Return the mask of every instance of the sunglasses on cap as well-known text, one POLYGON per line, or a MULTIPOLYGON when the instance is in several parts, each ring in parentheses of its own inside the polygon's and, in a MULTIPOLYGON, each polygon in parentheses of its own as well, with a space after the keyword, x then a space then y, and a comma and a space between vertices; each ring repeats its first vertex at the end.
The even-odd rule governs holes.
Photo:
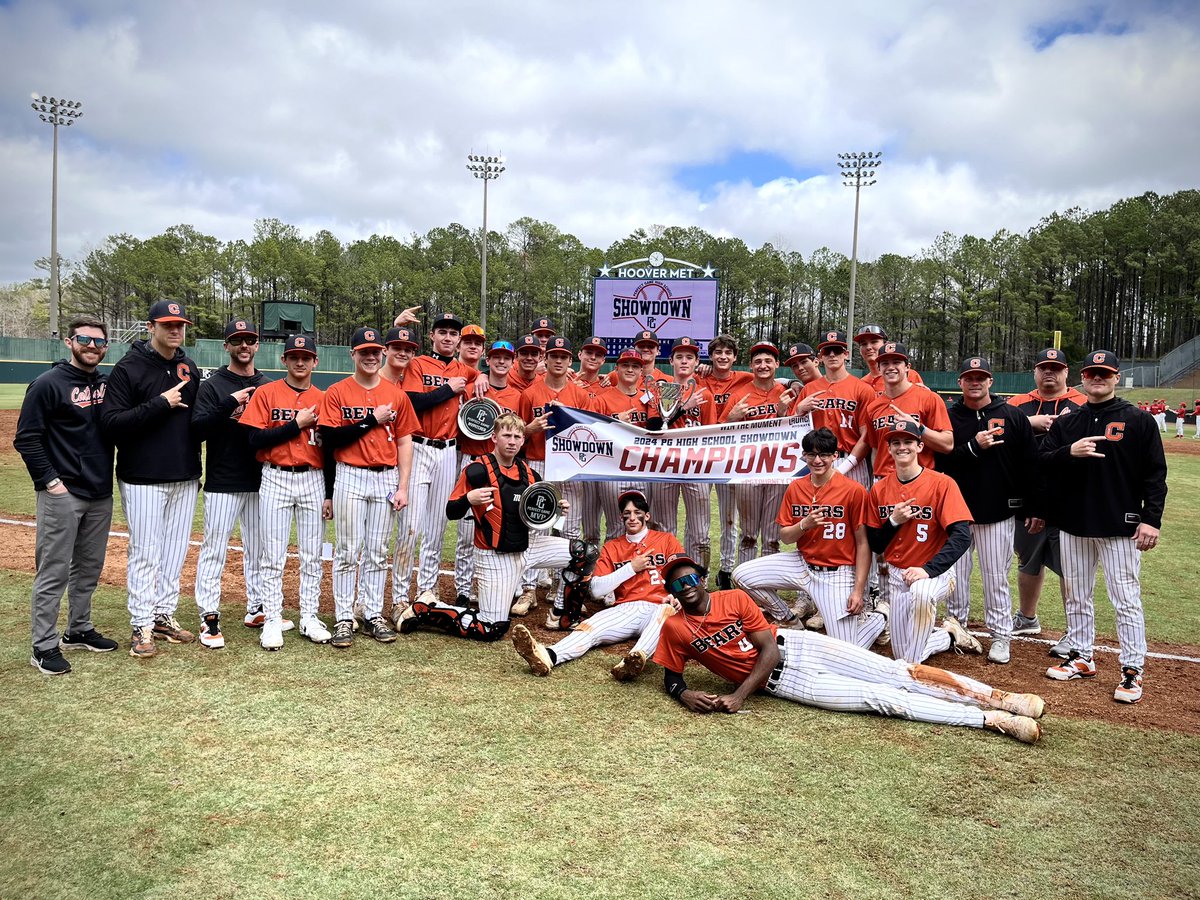
POLYGON ((72 339, 83 347, 94 346, 98 349, 105 348, 109 343, 107 338, 101 337, 94 337, 86 335, 76 334, 72 339))
POLYGON ((668 585, 668 591, 673 595, 677 595, 689 588, 697 586, 703 583, 703 579, 698 573, 692 572, 672 580, 668 585))

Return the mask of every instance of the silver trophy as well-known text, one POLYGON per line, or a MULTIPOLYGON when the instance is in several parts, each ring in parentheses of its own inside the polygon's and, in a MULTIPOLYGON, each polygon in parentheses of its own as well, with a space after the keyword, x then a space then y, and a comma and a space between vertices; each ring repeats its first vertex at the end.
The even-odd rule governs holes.
POLYGON ((475 398, 461 405, 457 418, 458 425, 463 434, 469 438, 476 440, 486 440, 492 437, 495 420, 502 414, 502 408, 494 401, 487 398, 475 398))
POLYGON ((656 387, 658 394, 658 408, 665 422, 669 422, 674 414, 679 410, 681 398, 681 385, 671 382, 660 382, 656 387))
POLYGON ((561 508, 561 495, 557 486, 551 482, 539 481, 529 486, 522 492, 517 510, 521 520, 530 530, 549 533, 559 529, 564 520, 561 508))

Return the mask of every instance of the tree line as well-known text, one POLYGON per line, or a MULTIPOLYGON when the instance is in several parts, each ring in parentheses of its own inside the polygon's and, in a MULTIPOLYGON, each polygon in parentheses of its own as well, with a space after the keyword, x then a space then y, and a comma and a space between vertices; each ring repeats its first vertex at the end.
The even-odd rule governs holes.
MULTIPOLYGON (((965 356, 982 353, 1003 369, 1025 368, 1059 329, 1071 359, 1097 346, 1112 349, 1125 359, 1156 358, 1200 331, 1200 191, 1184 190, 1164 197, 1150 192, 1092 213, 1077 208, 1048 216, 1023 235, 1002 230, 989 237, 944 233, 917 255, 886 254, 858 265, 855 321, 880 323, 890 336, 908 343, 918 368, 950 370, 965 356)), ((196 320, 195 336, 218 337, 227 319, 242 315, 258 320, 263 300, 315 303, 319 342, 344 344, 358 324, 387 325, 400 308, 420 305, 428 315, 447 308, 470 321, 479 321, 480 232, 456 223, 403 239, 379 235, 345 243, 327 229, 310 236, 275 218, 256 221, 251 240, 221 241, 184 224, 145 239, 119 233, 65 268, 63 313, 90 312, 110 322, 143 320, 153 299, 182 299, 196 320)), ((717 237, 695 226, 642 228, 603 249, 589 247, 552 224, 524 217, 488 237, 488 335, 519 337, 538 315, 550 315, 575 342, 587 337, 591 326, 592 276, 599 265, 646 257, 652 251, 717 267, 720 282, 720 329, 745 340, 813 341, 820 332, 847 321, 850 259, 825 247, 806 255, 767 243, 753 249, 737 237, 717 237)), ((13 294, 37 285, 11 287, 6 295, 11 306, 13 294)))

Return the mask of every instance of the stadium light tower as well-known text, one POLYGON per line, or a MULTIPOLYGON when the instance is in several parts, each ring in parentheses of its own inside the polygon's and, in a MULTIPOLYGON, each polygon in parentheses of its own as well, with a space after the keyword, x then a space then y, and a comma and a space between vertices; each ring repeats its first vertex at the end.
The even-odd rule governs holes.
POLYGON ((858 226, 861 188, 876 184, 875 172, 881 161, 882 152, 838 153, 838 163, 845 186, 855 187, 855 202, 853 232, 847 339, 852 341, 854 336, 854 318, 856 282, 858 226))
POLYGON ((52 200, 51 239, 49 327, 52 339, 57 339, 59 335, 59 305, 60 301, 59 260, 57 252, 57 183, 58 129, 60 125, 69 126, 73 124, 74 120, 82 116, 82 102, 50 97, 33 92, 32 108, 39 113, 39 119, 53 126, 52 200))
POLYGON ((475 177, 483 180, 483 220, 481 266, 481 307, 480 326, 486 334, 487 330, 487 251, 488 245, 487 222, 487 209, 488 181, 497 179, 505 170, 505 160, 503 156, 472 155, 467 156, 468 161, 467 168, 475 177))

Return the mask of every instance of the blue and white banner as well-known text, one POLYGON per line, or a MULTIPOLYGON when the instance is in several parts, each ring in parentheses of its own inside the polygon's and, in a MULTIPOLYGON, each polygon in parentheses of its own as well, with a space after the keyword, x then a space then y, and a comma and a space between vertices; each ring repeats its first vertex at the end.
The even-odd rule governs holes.
POLYGON ((786 483, 807 471, 801 449, 801 439, 812 428, 809 415, 763 421, 743 422, 652 432, 610 418, 571 407, 552 406, 546 446, 546 479, 554 481, 693 481, 719 483, 786 483))

